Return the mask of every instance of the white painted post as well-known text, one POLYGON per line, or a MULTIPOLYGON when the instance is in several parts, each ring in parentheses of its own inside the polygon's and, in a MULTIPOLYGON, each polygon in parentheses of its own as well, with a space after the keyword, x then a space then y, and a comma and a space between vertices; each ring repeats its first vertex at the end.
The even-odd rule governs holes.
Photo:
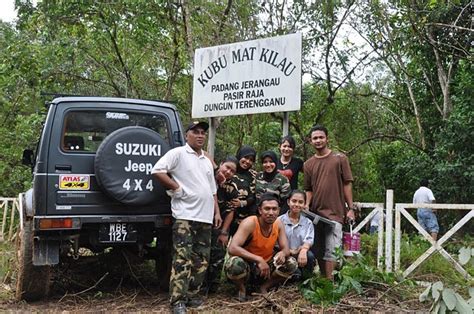
POLYGON ((20 223, 19 221, 20 227, 21 232, 23 229, 24 218, 23 215, 23 193, 19 193, 18 198, 19 205, 18 210, 19 208, 19 213, 20 223))
POLYGON ((391 272, 392 270, 392 231, 393 219, 392 215, 394 202, 393 190, 387 190, 386 193, 386 230, 385 249, 386 253, 385 256, 386 257, 385 262, 387 272, 391 272))
POLYGON ((11 215, 10 219, 10 223, 8 235, 8 241, 10 241, 12 240, 13 232, 13 228, 15 224, 15 213, 17 205, 16 203, 16 199, 12 199, 11 215))
POLYGON ((3 213, 3 218, 2 223, 0 237, 1 235, 2 240, 5 240, 5 230, 7 218, 8 210, 8 201, 5 199, 3 199, 0 208, 3 208, 4 212, 3 213))
POLYGON ((283 125, 282 130, 283 136, 285 136, 289 135, 289 112, 283 112, 283 125))
POLYGON ((395 236, 394 251, 395 249, 394 256, 394 271, 398 271, 400 267, 400 258, 401 238, 401 218, 400 209, 398 205, 398 203, 395 207, 395 236))
POLYGON ((382 270, 382 265, 383 251, 384 231, 384 210, 383 208, 379 208, 379 223, 378 227, 377 256, 377 266, 379 270, 382 270))
POLYGON ((210 119, 209 117, 209 124, 208 141, 208 145, 207 150, 210 157, 214 159, 215 149, 216 128, 216 119, 215 117, 211 117, 210 119))

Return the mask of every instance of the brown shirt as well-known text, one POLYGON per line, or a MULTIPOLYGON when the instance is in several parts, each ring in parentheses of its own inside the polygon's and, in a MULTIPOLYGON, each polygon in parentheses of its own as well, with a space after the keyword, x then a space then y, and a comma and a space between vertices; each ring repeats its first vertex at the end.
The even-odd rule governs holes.
POLYGON ((351 170, 348 159, 343 153, 332 152, 326 156, 320 157, 315 155, 309 159, 304 164, 304 189, 307 191, 312 191, 313 195, 311 202, 311 211, 331 220, 343 223, 345 215, 345 202, 343 190, 344 182, 353 181, 351 170))

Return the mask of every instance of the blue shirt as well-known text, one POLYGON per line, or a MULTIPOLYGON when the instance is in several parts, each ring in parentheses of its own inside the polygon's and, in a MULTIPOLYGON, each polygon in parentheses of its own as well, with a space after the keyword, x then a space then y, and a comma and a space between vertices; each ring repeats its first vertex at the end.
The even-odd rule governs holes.
POLYGON ((285 232, 287 236, 288 240, 289 246, 291 250, 296 249, 303 245, 305 243, 309 244, 309 246, 312 246, 314 241, 314 226, 312 222, 308 218, 301 215, 298 223, 294 224, 290 220, 288 212, 279 217, 285 228, 285 232))

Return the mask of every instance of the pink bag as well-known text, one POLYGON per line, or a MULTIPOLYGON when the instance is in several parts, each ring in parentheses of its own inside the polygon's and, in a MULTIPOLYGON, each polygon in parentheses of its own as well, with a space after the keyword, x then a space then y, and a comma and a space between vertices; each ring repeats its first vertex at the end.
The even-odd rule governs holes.
POLYGON ((344 256, 353 256, 356 254, 360 254, 361 239, 360 234, 361 233, 353 233, 352 229, 353 225, 351 222, 350 227, 350 232, 344 232, 343 235, 343 246, 344 256))

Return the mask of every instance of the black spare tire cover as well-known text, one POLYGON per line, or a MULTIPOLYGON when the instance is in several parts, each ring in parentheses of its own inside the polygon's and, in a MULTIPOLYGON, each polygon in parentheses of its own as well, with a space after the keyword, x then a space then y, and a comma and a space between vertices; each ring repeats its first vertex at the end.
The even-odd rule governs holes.
POLYGON ((151 176, 151 171, 156 162, 169 150, 169 146, 157 132, 147 128, 136 126, 130 126, 116 130, 106 137, 100 145, 96 153, 94 164, 96 178, 99 185, 109 196, 118 201, 125 204, 136 205, 146 205, 156 201, 166 196, 165 192, 157 180, 151 176))

